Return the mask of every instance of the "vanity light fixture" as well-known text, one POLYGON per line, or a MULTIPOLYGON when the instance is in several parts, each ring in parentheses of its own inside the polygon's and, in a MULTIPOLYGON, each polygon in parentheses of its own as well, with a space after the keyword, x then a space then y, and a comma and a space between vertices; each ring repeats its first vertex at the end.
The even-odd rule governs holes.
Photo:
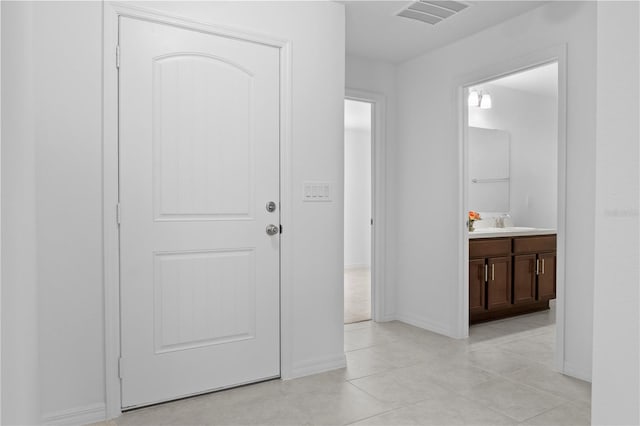
POLYGON ((477 107, 484 109, 488 109, 492 108, 492 101, 490 93, 484 93, 473 88, 469 93, 468 100, 468 106, 477 107))

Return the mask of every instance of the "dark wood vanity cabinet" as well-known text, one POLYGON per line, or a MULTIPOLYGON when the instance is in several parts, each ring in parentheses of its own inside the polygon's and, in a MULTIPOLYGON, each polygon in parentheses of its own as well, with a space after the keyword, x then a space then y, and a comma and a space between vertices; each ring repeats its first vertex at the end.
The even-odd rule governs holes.
POLYGON ((486 321, 549 308, 548 301, 555 298, 556 274, 556 235, 518 237, 474 239, 469 241, 469 315, 471 323, 486 321))

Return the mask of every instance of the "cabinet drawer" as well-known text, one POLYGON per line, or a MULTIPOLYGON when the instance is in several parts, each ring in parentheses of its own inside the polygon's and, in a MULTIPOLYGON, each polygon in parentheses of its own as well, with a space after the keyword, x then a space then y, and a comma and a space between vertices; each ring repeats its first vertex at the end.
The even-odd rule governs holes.
POLYGON ((475 239, 469 241, 469 258, 476 258, 496 256, 505 256, 510 254, 510 238, 489 238, 487 239, 475 239))
POLYGON ((513 250, 514 254, 528 253, 549 252, 556 251, 556 235, 546 235, 544 236, 520 237, 513 238, 513 250))

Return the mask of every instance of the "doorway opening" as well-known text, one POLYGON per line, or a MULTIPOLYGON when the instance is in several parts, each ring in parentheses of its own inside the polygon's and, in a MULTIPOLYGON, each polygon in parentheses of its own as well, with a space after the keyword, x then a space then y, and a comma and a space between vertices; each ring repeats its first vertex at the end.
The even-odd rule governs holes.
POLYGON ((345 99, 344 160, 344 324, 372 320, 372 221, 372 121, 373 103, 357 100, 345 99))
POLYGON ((463 213, 469 221, 464 243, 465 280, 465 325, 478 324, 468 328, 468 334, 473 339, 499 329, 501 334, 529 332, 534 329, 551 329, 556 335, 556 343, 547 342, 551 353, 555 351, 555 366, 561 372, 564 347, 563 325, 564 279, 566 142, 565 137, 565 84, 564 57, 560 54, 553 59, 539 61, 463 85, 463 213), (509 327, 503 318, 514 318, 509 327))

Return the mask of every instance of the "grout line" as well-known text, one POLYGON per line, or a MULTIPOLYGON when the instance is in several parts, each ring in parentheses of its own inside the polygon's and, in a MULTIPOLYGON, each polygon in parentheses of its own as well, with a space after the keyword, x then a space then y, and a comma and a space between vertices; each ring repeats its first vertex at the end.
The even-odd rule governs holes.
POLYGON ((523 421, 521 421, 511 416, 491 407, 485 404, 484 405, 479 401, 473 399, 465 395, 461 394, 459 394, 459 396, 466 400, 478 405, 482 405, 484 408, 488 409, 493 412, 511 419, 519 424, 523 421))
POLYGON ((523 424, 525 422, 543 415, 548 413, 551 411, 566 405, 568 405, 571 403, 569 402, 565 402, 561 404, 543 411, 543 412, 527 418, 523 420, 521 420, 519 424, 523 424))
MULTIPOLYGON (((584 403, 588 403, 581 399, 567 398, 563 393, 563 396, 558 395, 544 389, 542 389, 532 384, 524 383, 516 380, 508 376, 498 373, 496 373, 499 377, 512 383, 535 390, 535 391, 558 398, 564 401, 563 404, 568 403, 577 402, 584 403)), ((523 368, 510 373, 509 374, 529 369, 534 369, 534 365, 529 367, 523 368)), ((561 374, 560 372, 556 374, 561 374)), ((578 380, 578 379, 572 378, 578 380)))

